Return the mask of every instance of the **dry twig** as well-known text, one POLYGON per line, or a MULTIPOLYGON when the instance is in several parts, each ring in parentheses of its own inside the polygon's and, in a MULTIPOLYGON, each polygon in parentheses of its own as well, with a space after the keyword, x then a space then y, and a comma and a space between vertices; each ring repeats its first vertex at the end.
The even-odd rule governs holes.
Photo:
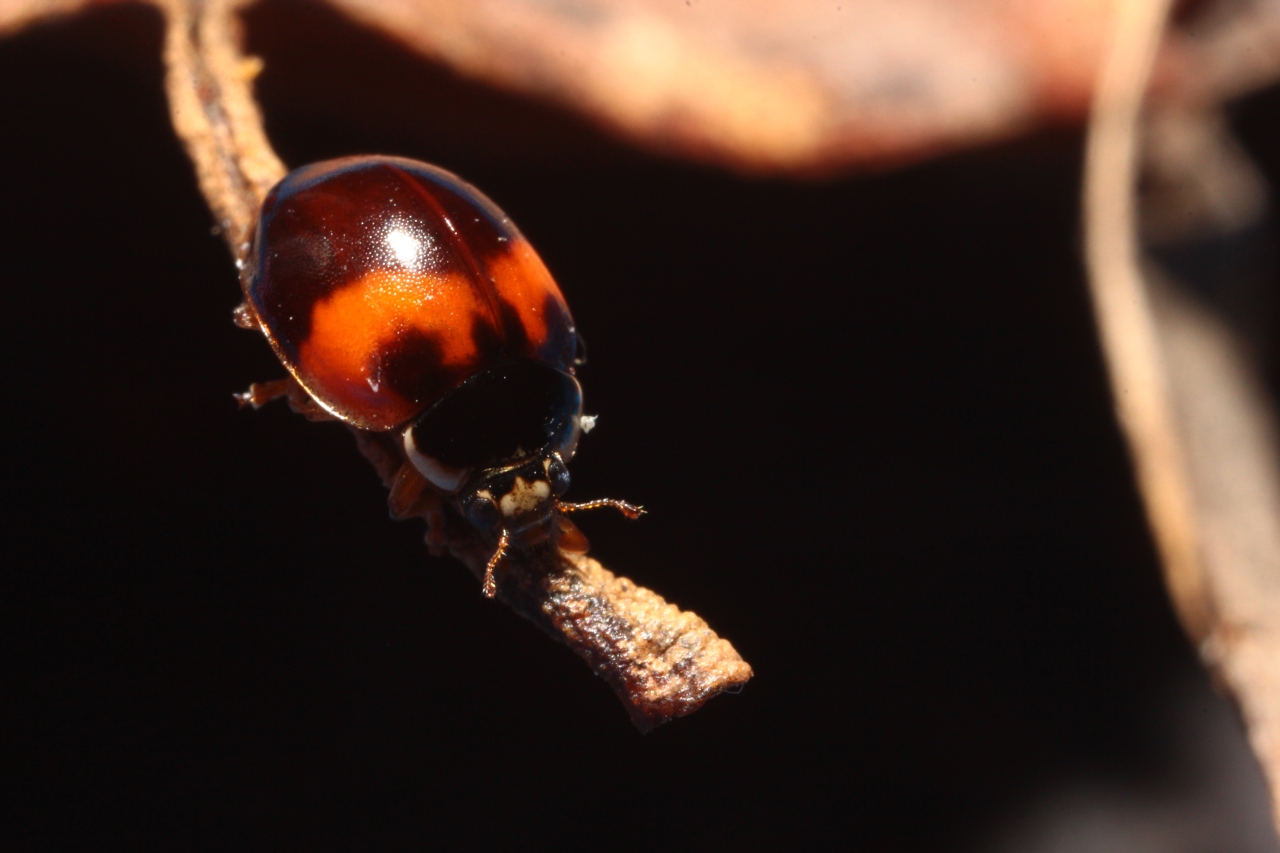
POLYGON ((174 127, 195 166, 199 185, 238 264, 243 260, 247 239, 258 209, 267 192, 287 171, 268 143, 250 86, 261 67, 260 60, 240 54, 237 44, 235 9, 244 4, 235 0, 157 0, 166 17, 165 64, 167 70, 166 89, 174 127))
MULTIPOLYGON (((513 555, 502 564, 500 598, 556 638, 564 641, 613 687, 642 731, 693 711, 722 691, 739 689, 752 675, 751 667, 696 615, 681 611, 652 592, 615 576, 594 560, 548 550, 528 559, 513 555)), ((166 53, 167 87, 174 125, 195 165, 200 186, 238 264, 243 258, 261 200, 286 171, 266 139, 250 85, 260 63, 239 53, 232 0, 162 0, 167 22, 166 53)), ((422 495, 399 511, 400 517, 421 516, 429 522, 428 544, 436 551, 449 550, 482 577, 488 554, 467 526, 451 516, 434 495, 422 495)), ((353 430, 360 448, 390 488, 404 460, 401 446, 380 434, 353 430)))

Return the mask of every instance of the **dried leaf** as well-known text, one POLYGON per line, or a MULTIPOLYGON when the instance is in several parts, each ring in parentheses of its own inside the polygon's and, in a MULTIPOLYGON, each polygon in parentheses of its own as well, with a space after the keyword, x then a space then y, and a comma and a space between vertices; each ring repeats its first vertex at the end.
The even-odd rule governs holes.
MULTIPOLYGON (((566 105, 632 141, 658 151, 753 171, 815 174, 910 161, 1086 117, 1114 0, 826 0, 822 4, 762 0, 329 0, 347 15, 472 78, 566 105)), ((1211 0, 1168 33, 1157 72, 1157 97, 1215 104, 1280 77, 1280 2, 1241 3, 1211 0)), ((0 32, 87 5, 87 0, 0 0, 0 32)))
MULTIPOLYGON (((657 150, 755 171, 827 172, 857 165, 901 162, 1020 133, 1043 124, 1082 120, 1087 112, 1113 4, 1108 0, 831 0, 821 3, 788 3, 769 0, 429 0, 331 0, 351 16, 472 77, 569 105, 623 135, 657 150)), ((1173 34, 1162 57, 1161 82, 1168 94, 1237 92, 1275 78, 1280 69, 1280 16, 1273 4, 1237 4, 1194 32, 1173 34)))
POLYGON ((1255 369, 1230 331, 1204 309, 1166 284, 1153 290, 1154 319, 1169 373, 1179 435, 1186 449, 1199 543, 1199 603, 1210 615, 1209 623, 1197 635, 1204 658, 1239 702, 1247 724, 1250 740, 1269 778, 1273 796, 1273 813, 1280 816, 1280 457, 1276 445, 1280 424, 1255 369))

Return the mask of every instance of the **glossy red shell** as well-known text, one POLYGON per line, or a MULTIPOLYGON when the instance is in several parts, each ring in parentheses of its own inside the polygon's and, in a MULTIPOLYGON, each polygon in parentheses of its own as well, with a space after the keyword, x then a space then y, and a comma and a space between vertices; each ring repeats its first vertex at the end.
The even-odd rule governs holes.
POLYGON ((476 189, 445 170, 409 159, 367 156, 327 161, 294 170, 271 191, 264 203, 242 280, 247 301, 281 361, 319 404, 343 420, 363 429, 387 430, 409 421, 478 371, 507 359, 527 357, 571 373, 575 344, 574 324, 560 291, 542 261, 504 213, 476 189))

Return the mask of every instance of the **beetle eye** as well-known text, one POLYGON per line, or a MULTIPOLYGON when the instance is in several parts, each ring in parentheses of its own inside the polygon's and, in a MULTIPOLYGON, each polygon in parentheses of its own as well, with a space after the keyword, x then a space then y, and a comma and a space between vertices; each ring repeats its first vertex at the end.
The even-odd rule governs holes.
POLYGON ((559 454, 554 452, 544 462, 545 471, 552 493, 558 498, 563 496, 570 486, 570 475, 559 454))
POLYGON ((465 496, 462 502, 463 513, 471 524, 479 530, 490 530, 497 526, 500 521, 500 512, 491 495, 486 489, 478 492, 471 492, 465 496))
POLYGON ((457 469, 444 465, 432 457, 419 451, 413 438, 413 425, 403 432, 403 440, 406 456, 420 474, 438 488, 448 493, 456 493, 466 480, 470 472, 465 469, 457 469))

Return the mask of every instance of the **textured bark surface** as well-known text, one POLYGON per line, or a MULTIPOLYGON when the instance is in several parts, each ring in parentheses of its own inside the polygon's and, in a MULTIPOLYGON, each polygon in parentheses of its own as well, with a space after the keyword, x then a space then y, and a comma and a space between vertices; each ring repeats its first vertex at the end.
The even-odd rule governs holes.
MULTIPOLYGON (((643 731, 692 712, 720 693, 739 690, 752 677, 752 670, 728 641, 718 637, 700 617, 666 602, 662 597, 624 577, 617 577, 593 558, 546 549, 529 555, 512 554, 498 567, 498 598, 553 637, 565 643, 613 688, 637 727, 643 731)), ((429 523, 428 542, 438 542, 470 569, 478 581, 483 578, 490 550, 467 525, 432 501, 421 507, 419 514, 429 523)), ((401 449, 382 434, 352 430, 360 449, 389 488, 403 461, 401 449)))
POLYGON ((165 64, 167 69, 166 91, 174 127, 194 164, 200 188, 239 266, 244 257, 249 231, 267 191, 288 171, 270 146, 262 127, 262 118, 252 95, 251 82, 261 68, 261 63, 240 53, 234 11, 242 2, 164 0, 158 4, 166 16, 165 64))
POLYGON ((718 693, 741 689, 753 672, 728 641, 718 637, 700 617, 666 602, 662 597, 624 577, 617 577, 589 556, 563 555, 538 572, 508 571, 499 592, 501 598, 573 648, 614 690, 627 708, 635 725, 645 731, 670 720, 693 712, 718 693))

